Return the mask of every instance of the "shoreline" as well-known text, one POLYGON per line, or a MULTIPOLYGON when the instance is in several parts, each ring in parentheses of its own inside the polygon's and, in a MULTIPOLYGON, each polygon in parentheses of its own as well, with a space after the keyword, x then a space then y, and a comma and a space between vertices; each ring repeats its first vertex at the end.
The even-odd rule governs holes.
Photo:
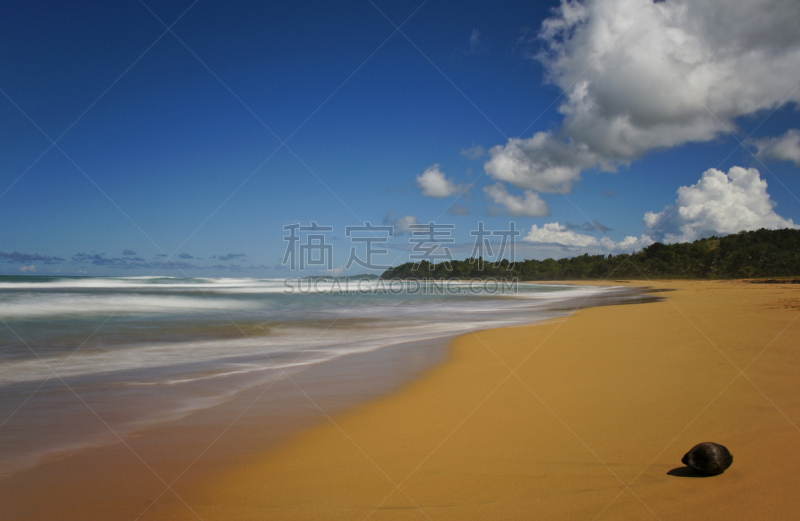
MULTIPOLYGON (((619 301, 647 298, 630 289, 605 291, 594 294, 545 299, 543 305, 535 305, 525 314, 508 315, 505 320, 466 323, 453 313, 448 327, 421 330, 414 334, 397 331, 372 348, 364 350, 357 348, 358 337, 350 337, 352 352, 341 351, 331 358, 314 361, 314 348, 308 350, 312 362, 299 367, 294 363, 300 356, 295 351, 273 352, 268 356, 290 359, 296 357, 288 366, 271 370, 278 383, 269 393, 288 404, 278 407, 281 411, 301 410, 310 403, 310 397, 302 396, 301 388, 310 387, 310 392, 322 406, 319 415, 323 416, 391 392, 398 386, 417 377, 420 372, 441 362, 446 347, 453 338, 467 331, 527 321, 532 323, 572 311, 578 306, 602 305, 619 301), (288 379, 301 384, 293 389, 278 381, 288 379)), ((189 395, 183 405, 161 419, 149 419, 141 414, 138 418, 125 414, 126 408, 147 412, 147 399, 157 402, 157 395, 138 395, 146 401, 128 399, 113 403, 114 395, 103 397, 100 390, 83 388, 85 382, 78 377, 64 376, 64 384, 80 389, 84 399, 93 409, 100 406, 98 418, 105 417, 114 433, 91 418, 91 413, 70 392, 59 398, 62 408, 77 404, 78 414, 89 413, 87 421, 75 422, 68 421, 76 413, 74 406, 62 417, 46 413, 52 398, 43 398, 63 387, 62 382, 52 379, 27 409, 30 425, 40 425, 45 418, 54 429, 61 425, 73 430, 62 433, 62 445, 41 448, 32 443, 24 445, 26 425, 24 421, 7 430, 4 451, 16 446, 17 459, 7 458, 0 465, 0 480, 85 452, 126 440, 169 431, 163 426, 189 424, 195 415, 204 416, 206 410, 224 410, 230 408, 228 402, 240 400, 251 389, 267 389, 275 385, 241 371, 241 375, 222 382, 210 377, 204 385, 206 390, 191 403, 189 395), (87 397, 91 390, 95 396, 87 397), (96 424, 94 430, 87 427, 96 424), (215 392, 223 397, 216 398, 215 392)), ((307 427, 306 415, 287 412, 273 422, 283 434, 307 427)), ((31 380, 17 384, 11 391, 17 394, 20 402, 36 387, 37 381, 31 380)), ((108 384, 112 390, 130 378, 149 379, 144 370, 137 373, 125 374, 108 384)), ((29 433, 35 436, 47 431, 40 428, 29 433)), ((201 373, 194 375, 201 381, 205 375, 201 373)))
MULTIPOLYGON (((235 399, 198 410, 186 416, 102 443, 51 454, 37 464, 0 478, 0 504, 5 514, 16 519, 51 518, 53 506, 58 506, 58 519, 82 519, 91 513, 93 517, 129 517, 146 508, 147 497, 153 497, 153 486, 179 476, 185 481, 194 472, 211 476, 244 464, 252 454, 275 449, 298 433, 326 422, 326 418, 392 394, 444 362, 449 357, 451 341, 466 331, 467 323, 461 333, 450 333, 424 340, 402 342, 371 351, 355 353, 317 364, 272 383, 255 386, 237 394, 235 399), (97 501, 104 496, 116 496, 119 504, 109 505, 97 501), (101 471, 110 464, 114 469, 112 480, 101 471), (203 456, 197 465, 191 462, 202 452, 203 456), (190 463, 192 472, 181 475, 190 463)), ((651 298, 636 291, 623 290, 569 297, 533 310, 532 323, 563 317, 581 307, 651 298)), ((89 410, 79 407, 80 423, 102 427, 89 410)))
MULTIPOLYGON (((303 371, 242 391, 232 400, 196 411, 185 417, 143 430, 125 438, 125 442, 108 443, 54 455, 34 466, 0 478, 0 511, 10 519, 67 519, 136 518, 170 481, 188 471, 213 474, 245 464, 253 453, 273 450, 298 433, 325 422, 325 418, 392 392, 431 368, 443 362, 447 355, 449 342, 454 334, 439 338, 395 344, 380 349, 343 356, 323 363, 312 365, 303 371), (104 497, 115 497, 119 504, 110 504, 104 497), (200 453, 205 457, 195 461, 200 453)), ((85 421, 92 421, 91 414, 87 411, 85 421)))
MULTIPOLYGON (((233 408, 209 410, 161 432, 179 442, 168 454, 153 435, 134 438, 128 443, 152 467, 148 469, 120 444, 56 462, 61 474, 35 470, 5 489, 0 503, 16 505, 10 519, 100 517, 119 514, 133 518, 142 511, 142 519, 197 519, 192 510, 203 518, 264 519, 365 518, 372 511, 372 518, 426 518, 418 506, 435 518, 528 518, 534 514, 563 518, 584 518, 601 499, 610 499, 624 489, 614 474, 628 482, 642 459, 642 448, 619 452, 631 420, 626 416, 610 427, 598 413, 619 414, 618 409, 640 411, 648 428, 633 428, 635 441, 652 450, 652 439, 676 428, 614 388, 615 378, 600 389, 592 388, 600 368, 624 382, 646 386, 651 380, 669 388, 670 376, 685 387, 678 397, 656 396, 667 417, 708 397, 711 384, 699 385, 686 375, 654 373, 637 345, 610 345, 601 339, 623 321, 643 338, 665 346, 675 334, 648 336, 647 327, 664 318, 675 319, 669 300, 646 305, 594 307, 542 323, 485 330, 460 336, 439 352, 441 360, 418 361, 413 378, 391 382, 387 370, 385 390, 347 407, 331 407, 320 422, 284 409, 283 421, 270 416, 260 401, 184 474, 180 473, 219 432, 219 425, 230 422, 233 408), (521 376, 492 391, 506 369, 524 358, 527 343, 538 338, 542 345, 520 369, 521 376), (36 505, 18 494, 35 486, 47 491, 46 504, 36 505), (531 410, 531 394, 520 382, 525 381, 543 399, 537 410, 531 410), (567 424, 606 463, 602 463, 564 429, 567 424), (519 402, 518 419, 507 411, 500 397, 519 402), (603 344, 597 349, 555 337, 565 336, 603 344), (608 362, 623 353, 629 374, 608 362), (585 399, 608 402, 605 409, 578 403, 585 399), (548 414, 545 405, 559 411, 563 425, 548 414), (79 498, 86 486, 92 488, 92 502, 79 498), (300 421, 286 430, 286 414, 300 421), (493 397, 468 414, 490 391, 493 397), (411 473, 399 492, 387 495, 411 473), (463 428, 446 436, 464 418, 463 428), (440 447, 426 460, 425 455, 439 443, 440 447), (81 477, 77 482, 63 479, 68 475, 81 477), (172 481, 175 494, 164 489, 172 481), (524 400, 513 393, 522 390, 524 400)), ((656 283, 683 290, 662 295, 677 300, 705 330, 716 330, 704 322, 711 300, 729 307, 739 320, 757 304, 775 301, 777 293, 788 293, 790 306, 783 314, 797 313, 791 290, 779 285, 748 285, 731 281, 656 283), (742 302, 717 294, 742 293, 759 297, 742 302)), ((665 479, 696 482, 667 475, 688 448, 677 442, 668 452, 673 465, 665 470, 661 461, 654 463, 660 473, 645 472, 631 489, 641 496, 649 489, 660 501, 657 486, 665 479)), ((726 444, 734 454, 734 466, 722 476, 701 482, 743 480, 739 470, 748 463, 740 442, 728 442, 722 431, 708 440, 726 444)), ((628 492, 603 515, 635 518, 629 499, 643 508, 628 492)), ((800 461, 800 434, 786 460, 774 462, 780 468, 800 461)), ((691 373, 673 353, 656 353, 659 361, 691 373)), ((747 518, 740 507, 726 509, 728 518, 747 518)), ((794 404, 780 403, 790 418, 799 418, 794 404)), ((699 349, 697 330, 681 333, 699 349)), ((767 496, 786 505, 780 486, 767 496)), ((736 375, 714 365, 711 377, 736 375)), ((254 391, 238 398, 239 407, 255 397, 254 391)), ((336 401, 335 393, 322 394, 321 399, 336 401)), ((785 393, 786 381, 771 382, 785 393)), ((374 352, 389 357, 391 347, 374 352)), ((773 431, 785 434, 778 421, 773 431)), ((706 509, 710 518, 724 518, 706 509)), ((764 321, 751 333, 760 334, 764 321)), ((279 399, 271 404, 280 412, 279 399)))
MULTIPOLYGON (((449 360, 389 396, 359 406, 290 439, 277 450, 256 455, 251 463, 233 470, 195 490, 185 489, 186 499, 204 517, 307 519, 336 518, 365 519, 640 519, 644 518, 775 519, 792 517, 800 508, 795 489, 800 476, 800 392, 798 338, 800 305, 796 287, 723 281, 674 281, 658 284, 670 290, 667 300, 645 305, 593 307, 549 323, 488 330, 454 340, 449 360), (726 444, 734 455, 734 465, 720 477, 688 478, 679 459, 690 447, 705 440, 726 444), (507 375, 518 364, 518 379, 507 375), (742 378, 734 366, 747 369, 742 378)), ((153 519, 190 519, 186 506, 167 502, 154 512, 153 519)))

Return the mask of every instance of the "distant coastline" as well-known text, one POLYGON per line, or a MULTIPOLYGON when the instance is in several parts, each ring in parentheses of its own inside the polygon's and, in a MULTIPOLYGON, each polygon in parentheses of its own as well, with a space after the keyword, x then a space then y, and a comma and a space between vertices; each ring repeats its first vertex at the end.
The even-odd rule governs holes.
POLYGON ((500 278, 530 281, 573 281, 600 280, 616 278, 639 279, 720 279, 794 277, 800 275, 800 229, 769 230, 761 229, 720 237, 714 236, 689 243, 665 244, 657 242, 634 254, 602 255, 582 255, 563 259, 527 260, 512 263, 505 259, 496 264, 473 258, 433 265, 425 261, 415 264, 410 262, 387 270, 381 275, 381 279, 475 279, 500 278))

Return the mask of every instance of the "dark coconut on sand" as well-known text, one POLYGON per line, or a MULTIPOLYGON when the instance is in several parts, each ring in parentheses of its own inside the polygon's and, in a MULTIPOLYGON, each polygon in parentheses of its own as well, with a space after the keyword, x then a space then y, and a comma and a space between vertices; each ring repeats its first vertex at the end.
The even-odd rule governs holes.
POLYGON ((715 475, 720 474, 730 467, 733 461, 733 457, 730 452, 725 446, 711 442, 705 442, 696 445, 688 452, 684 456, 681 460, 683 464, 697 472, 704 475, 715 475))

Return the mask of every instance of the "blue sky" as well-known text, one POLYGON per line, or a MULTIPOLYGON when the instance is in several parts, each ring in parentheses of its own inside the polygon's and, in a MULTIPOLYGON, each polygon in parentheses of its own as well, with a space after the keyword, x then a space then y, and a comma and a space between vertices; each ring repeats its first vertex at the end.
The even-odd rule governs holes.
MULTIPOLYGON (((800 76, 800 38, 789 22, 799 19, 794 3, 777 1, 770 11, 757 1, 732 10, 715 1, 684 17, 685 2, 630 0, 560 4, 556 2, 301 2, 123 1, 67 3, 42 1, 6 3, 0 8, 0 223, 0 274, 49 274, 213 276, 284 276, 285 224, 316 222, 330 227, 333 272, 341 272, 353 245, 345 236, 345 226, 436 222, 454 225, 452 252, 457 259, 469 255, 478 221, 495 230, 518 228, 517 259, 631 251, 657 240, 672 242, 760 227, 786 227, 800 223, 800 138, 796 138, 800 76), (723 32, 714 24, 721 11, 730 17, 723 32)), ((408 260, 409 234, 391 237, 391 254, 373 259, 376 264, 397 264, 408 260)))

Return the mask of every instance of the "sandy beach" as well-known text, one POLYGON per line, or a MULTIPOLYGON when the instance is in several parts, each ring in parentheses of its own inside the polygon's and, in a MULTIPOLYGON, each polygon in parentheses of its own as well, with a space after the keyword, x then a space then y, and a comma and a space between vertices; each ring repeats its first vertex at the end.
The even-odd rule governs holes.
POLYGON ((3 493, 4 504, 18 497, 13 519, 98 519, 104 516, 137 519, 698 519, 788 519, 800 512, 800 429, 800 352, 797 341, 800 331, 800 286, 788 284, 751 284, 739 281, 656 281, 665 298, 661 302, 584 309, 571 316, 536 325, 489 330, 456 338, 443 362, 388 395, 331 415, 274 444, 276 427, 256 409, 223 433, 221 426, 230 419, 203 415, 170 430, 131 441, 141 462, 122 443, 58 462, 60 472, 28 472, 3 493), (702 478, 689 475, 679 460, 690 447, 705 440, 725 444, 735 456, 733 466, 721 476, 702 478), (164 444, 147 441, 171 437, 174 448, 165 453, 164 444))
POLYGON ((411 521, 575 520, 738 521, 800 519, 800 0, 628 0, 271 2, 167 1, 86 2, 0 1, 0 457, 0 521, 411 521))

